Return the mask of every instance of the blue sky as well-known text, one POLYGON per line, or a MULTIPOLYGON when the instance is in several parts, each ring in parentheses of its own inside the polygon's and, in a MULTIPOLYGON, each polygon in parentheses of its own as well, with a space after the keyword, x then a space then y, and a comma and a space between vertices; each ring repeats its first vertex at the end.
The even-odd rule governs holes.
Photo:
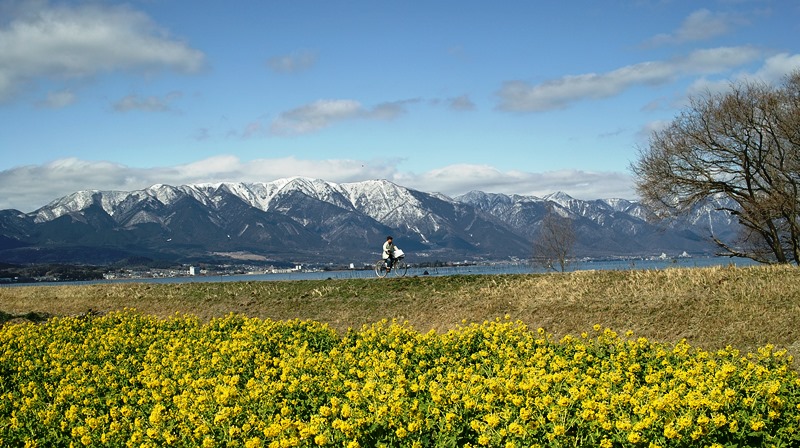
POLYGON ((724 89, 732 82, 752 79, 775 84, 800 64, 800 2, 785 0, 653 1, 324 1, 78 1, 0 0, 0 205, 29 212, 75 190, 135 190, 158 183, 175 184, 228 181, 263 182, 300 175, 341 183, 383 178, 411 188, 454 196, 471 190, 540 196, 560 190, 578 198, 636 198, 629 167, 651 132, 676 117, 692 95, 724 89))

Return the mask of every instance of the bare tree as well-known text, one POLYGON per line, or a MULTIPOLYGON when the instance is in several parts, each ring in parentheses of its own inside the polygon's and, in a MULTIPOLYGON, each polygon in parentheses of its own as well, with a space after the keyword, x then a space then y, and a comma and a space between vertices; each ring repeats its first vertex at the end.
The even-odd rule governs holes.
POLYGON ((549 269, 558 270, 564 272, 569 264, 576 238, 572 220, 570 218, 561 216, 551 206, 543 219, 536 239, 533 245, 533 258, 534 262, 549 269))
POLYGON ((648 205, 661 217, 673 216, 690 211, 694 206, 715 195, 722 195, 733 200, 736 206, 723 209, 737 219, 743 230, 741 237, 733 241, 723 241, 712 233, 710 237, 722 250, 722 255, 750 258, 763 263, 800 263, 800 94, 800 70, 786 77, 781 85, 775 86, 754 82, 735 83, 725 93, 709 93, 692 98, 689 106, 663 130, 652 133, 648 146, 639 150, 639 159, 630 166, 637 179, 637 189, 644 203, 648 205))

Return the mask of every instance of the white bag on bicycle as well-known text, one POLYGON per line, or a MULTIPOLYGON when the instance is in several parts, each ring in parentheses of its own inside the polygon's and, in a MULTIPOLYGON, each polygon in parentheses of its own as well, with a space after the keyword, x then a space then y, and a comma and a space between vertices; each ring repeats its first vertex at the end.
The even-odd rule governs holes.
POLYGON ((394 253, 394 258, 400 258, 404 256, 404 252, 400 249, 399 248, 395 248, 394 253))

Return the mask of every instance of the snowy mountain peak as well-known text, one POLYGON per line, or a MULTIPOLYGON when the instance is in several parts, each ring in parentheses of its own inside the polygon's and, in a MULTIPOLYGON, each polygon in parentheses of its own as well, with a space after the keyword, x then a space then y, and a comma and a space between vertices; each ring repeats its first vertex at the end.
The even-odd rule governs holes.
POLYGON ((229 182, 189 184, 176 187, 164 184, 155 184, 147 188, 128 192, 89 190, 76 192, 56 200, 33 213, 37 222, 46 222, 67 214, 81 211, 94 204, 100 205, 108 214, 112 216, 141 201, 153 201, 164 206, 169 206, 182 198, 189 197, 206 206, 216 207, 223 192, 239 198, 246 204, 263 211, 274 210, 278 202, 288 207, 287 198, 298 194, 348 210, 355 210, 390 226, 402 226, 408 222, 421 219, 425 213, 420 211, 423 207, 419 199, 422 195, 452 204, 465 203, 498 214, 525 203, 540 204, 551 202, 579 216, 588 216, 592 208, 601 207, 642 218, 646 215, 639 203, 620 199, 611 199, 588 202, 575 199, 561 191, 540 198, 532 196, 511 195, 471 191, 454 199, 442 194, 430 194, 417 192, 385 179, 378 179, 339 184, 319 179, 297 176, 278 179, 270 182, 244 183, 229 182))
POLYGON ((67 214, 79 211, 87 208, 94 204, 96 199, 96 195, 102 194, 96 190, 86 190, 76 192, 55 200, 34 212, 33 212, 35 223, 46 222, 67 214))
POLYGON ((716 197, 690 217, 668 226, 676 232, 666 233, 648 220, 647 208, 638 202, 616 199, 584 201, 559 192, 543 197, 512 195, 475 191, 453 198, 442 194, 421 192, 381 179, 339 184, 311 178, 294 177, 268 182, 223 182, 174 186, 158 184, 136 191, 79 191, 63 197, 32 213, 12 218, 10 214, 0 214, 0 229, 22 229, 12 237, 31 245, 57 243, 65 245, 85 244, 122 251, 150 244, 144 251, 178 251, 185 256, 202 257, 202 251, 233 253, 243 250, 283 257, 303 253, 317 259, 323 246, 339 255, 359 252, 371 255, 387 233, 397 236, 404 246, 417 252, 429 251, 425 256, 445 259, 452 254, 470 254, 482 257, 527 257, 531 241, 538 237, 539 222, 552 210, 572 220, 583 238, 578 247, 587 255, 641 254, 656 250, 660 253, 672 248, 695 253, 706 251, 703 238, 711 228, 716 235, 733 232, 735 223, 729 213, 722 213, 716 197), (71 218, 39 226, 66 215, 71 218), (702 227, 701 235, 694 233, 696 227, 702 227))
POLYGON ((554 193, 544 196, 544 199, 550 201, 566 206, 568 204, 575 199, 568 194, 560 191, 554 193))

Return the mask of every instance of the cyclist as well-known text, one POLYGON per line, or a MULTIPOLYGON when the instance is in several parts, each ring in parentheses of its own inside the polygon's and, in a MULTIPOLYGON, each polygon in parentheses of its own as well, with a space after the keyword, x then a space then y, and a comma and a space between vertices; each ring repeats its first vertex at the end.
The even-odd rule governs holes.
POLYGON ((393 239, 392 236, 387 236, 386 242, 383 244, 382 253, 382 258, 385 260, 387 268, 387 272, 391 270, 393 264, 395 259, 394 255, 396 247, 393 243, 393 239))

